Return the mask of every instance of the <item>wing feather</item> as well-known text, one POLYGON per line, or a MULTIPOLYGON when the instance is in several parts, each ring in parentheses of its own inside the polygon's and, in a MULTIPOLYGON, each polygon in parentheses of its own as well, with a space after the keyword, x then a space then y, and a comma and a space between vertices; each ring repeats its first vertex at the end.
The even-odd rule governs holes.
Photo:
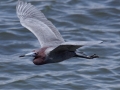
POLYGON ((64 42, 64 40, 54 25, 48 20, 47 19, 42 12, 37 9, 32 5, 30 3, 24 2, 21 0, 19 0, 17 6, 16 5, 17 14, 18 18, 19 18, 22 25, 23 26, 30 30, 38 39, 42 47, 47 46, 59 45, 60 44, 64 42))
POLYGON ((102 41, 70 41, 72 42, 67 42, 63 43, 55 48, 55 49, 50 52, 64 51, 65 50, 70 51, 74 51, 79 48, 83 46, 97 45, 98 44, 102 43, 102 41))

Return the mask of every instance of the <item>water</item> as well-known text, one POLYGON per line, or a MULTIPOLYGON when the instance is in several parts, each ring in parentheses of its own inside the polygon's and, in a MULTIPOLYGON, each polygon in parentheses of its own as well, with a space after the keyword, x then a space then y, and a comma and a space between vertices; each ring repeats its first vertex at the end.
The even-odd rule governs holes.
POLYGON ((46 1, 42 0, 43 1, 37 0, 25 0, 30 2, 42 11, 46 16, 59 30, 62 35, 66 41, 77 40, 77 41, 84 40, 101 40, 105 42, 100 45, 93 46, 89 47, 85 47, 78 50, 80 50, 85 52, 90 55, 95 53, 101 57, 97 59, 90 60, 79 58, 72 58, 68 60, 59 63, 40 66, 35 66, 32 62, 32 58, 19 58, 18 55, 24 54, 33 50, 39 48, 39 43, 35 36, 29 31, 23 27, 21 25, 18 18, 17 19, 15 7, 16 7, 17 0, 1 0, 0 3, 0 89, 3 90, 13 89, 18 90, 30 90, 34 89, 45 90, 120 90, 120 1, 118 0, 50 0, 46 1))

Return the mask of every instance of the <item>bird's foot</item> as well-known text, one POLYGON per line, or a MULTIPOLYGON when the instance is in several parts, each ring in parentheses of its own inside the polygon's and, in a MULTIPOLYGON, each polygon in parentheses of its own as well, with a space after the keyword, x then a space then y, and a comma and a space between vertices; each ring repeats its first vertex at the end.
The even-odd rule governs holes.
POLYGON ((94 54, 90 56, 89 56, 82 52, 78 53, 75 54, 77 54, 77 58, 78 57, 89 59, 99 58, 99 56, 95 54, 94 54))
POLYGON ((95 54, 94 54, 90 56, 87 56, 88 59, 99 58, 99 56, 95 54))

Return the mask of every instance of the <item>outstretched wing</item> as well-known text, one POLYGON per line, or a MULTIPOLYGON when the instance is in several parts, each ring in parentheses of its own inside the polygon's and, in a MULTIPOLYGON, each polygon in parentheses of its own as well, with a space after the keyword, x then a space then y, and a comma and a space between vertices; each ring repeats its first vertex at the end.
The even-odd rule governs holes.
POLYGON ((63 43, 57 47, 53 50, 52 49, 51 53, 55 52, 54 53, 59 51, 63 51, 67 50, 68 51, 74 51, 79 48, 83 46, 95 45, 98 44, 102 43, 102 41, 75 41, 71 42, 67 42, 63 43))
POLYGON ((19 0, 16 8, 18 18, 19 18, 22 25, 23 26, 30 30, 37 38, 39 41, 41 45, 41 47, 51 46, 55 45, 58 45, 64 42, 64 40, 54 25, 48 20, 47 19, 41 11, 40 11, 32 5, 30 3, 24 2, 21 0, 19 0))

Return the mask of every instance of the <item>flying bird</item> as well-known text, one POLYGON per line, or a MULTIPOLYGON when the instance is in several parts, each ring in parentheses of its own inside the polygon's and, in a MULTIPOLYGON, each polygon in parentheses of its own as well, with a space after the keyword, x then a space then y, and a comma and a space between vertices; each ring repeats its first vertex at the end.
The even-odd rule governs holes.
POLYGON ((45 15, 34 6, 30 3, 25 2, 21 0, 18 0, 18 2, 16 8, 17 15, 20 20, 21 25, 31 31, 37 38, 41 46, 42 47, 38 50, 35 50, 31 52, 24 55, 19 56, 22 57, 24 57, 29 56, 34 57, 33 62, 36 65, 41 65, 51 63, 55 63, 60 62, 73 57, 79 57, 89 59, 97 58, 99 57, 95 54, 89 56, 83 53, 77 53, 76 50, 81 47, 83 46, 90 45, 95 45, 100 43, 103 41, 77 41, 65 42, 63 38, 56 27, 45 17, 45 15))

